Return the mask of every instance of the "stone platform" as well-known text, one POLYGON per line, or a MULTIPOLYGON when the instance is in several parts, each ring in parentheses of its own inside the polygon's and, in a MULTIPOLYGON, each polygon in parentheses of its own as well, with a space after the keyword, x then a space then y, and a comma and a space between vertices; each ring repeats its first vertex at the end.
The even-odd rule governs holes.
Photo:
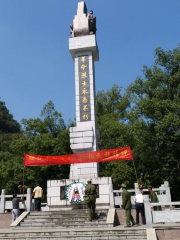
MULTIPOLYGON (((83 203, 79 204, 72 204, 65 199, 61 199, 60 188, 63 187, 67 186, 70 184, 76 182, 82 182, 86 184, 87 184, 87 182, 88 178, 80 178, 78 179, 73 179, 55 180, 51 180, 47 181, 47 202, 50 210, 59 210, 63 208, 65 209, 84 208, 88 206, 83 203)), ((113 199, 112 184, 112 179, 109 177, 103 177, 101 178, 96 178, 92 179, 92 184, 97 184, 98 186, 98 193, 99 197, 97 198, 96 199, 96 204, 97 208, 107 208, 107 209, 111 206, 111 202, 114 207, 113 199)))

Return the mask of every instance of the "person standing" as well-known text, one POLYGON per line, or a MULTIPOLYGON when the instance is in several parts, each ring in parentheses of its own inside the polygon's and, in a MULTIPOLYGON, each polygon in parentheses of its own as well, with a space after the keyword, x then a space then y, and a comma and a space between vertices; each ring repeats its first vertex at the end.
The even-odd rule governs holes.
POLYGON ((142 190, 145 188, 147 188, 148 181, 144 178, 144 174, 142 173, 141 172, 140 177, 138 180, 138 188, 142 190))
POLYGON ((85 203, 87 203, 88 207, 88 215, 89 221, 93 222, 92 221, 92 218, 95 218, 96 217, 95 210, 96 204, 95 206, 96 196, 96 190, 94 185, 92 183, 91 185, 91 180, 89 180, 88 179, 87 184, 85 188, 85 193, 86 197, 85 199, 85 203))
POLYGON ((37 182, 36 186, 33 191, 32 196, 33 198, 34 196, 35 210, 36 211, 41 211, 41 200, 44 196, 42 188, 40 187, 38 183, 37 182))
POLYGON ((142 224, 146 225, 144 224, 146 224, 145 215, 144 204, 144 200, 143 191, 141 190, 139 190, 140 193, 135 196, 136 212, 136 224, 138 227, 139 223, 139 212, 141 212, 142 220, 142 224))
POLYGON ((134 219, 131 214, 132 205, 131 204, 131 194, 126 190, 126 186, 125 184, 121 184, 122 192, 123 190, 122 195, 122 202, 123 208, 125 211, 126 222, 126 226, 124 227, 131 227, 131 223, 129 222, 132 222, 132 226, 136 224, 135 223, 134 219))
MULTIPOLYGON (((153 203, 158 203, 159 202, 158 198, 156 194, 152 189, 152 186, 148 186, 148 190, 150 194, 149 195, 150 201, 153 203)), ((154 206, 154 211, 161 211, 161 209, 162 211, 161 206, 154 206)))
POLYGON ((20 216, 19 203, 20 202, 24 201, 23 200, 23 197, 19 198, 18 199, 17 194, 15 194, 13 195, 12 204, 12 209, 13 207, 12 212, 12 222, 13 222, 20 216))

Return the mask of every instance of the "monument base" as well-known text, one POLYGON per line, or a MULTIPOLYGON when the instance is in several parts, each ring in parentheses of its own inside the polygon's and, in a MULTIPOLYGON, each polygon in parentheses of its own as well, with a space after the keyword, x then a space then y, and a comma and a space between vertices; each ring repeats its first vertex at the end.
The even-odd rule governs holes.
MULTIPOLYGON (((65 189, 69 184, 77 182, 82 182, 86 184, 87 184, 87 180, 90 178, 81 178, 77 179, 72 179, 52 180, 48 180, 47 183, 47 204, 49 208, 49 210, 62 210, 80 209, 87 208, 87 206, 83 201, 79 204, 72 204, 68 201, 66 200, 65 195, 65 189)), ((111 177, 100 177, 92 179, 92 183, 96 186, 97 190, 96 207, 98 209, 108 209, 113 206, 114 206, 114 201, 113 192, 112 181, 111 177)))

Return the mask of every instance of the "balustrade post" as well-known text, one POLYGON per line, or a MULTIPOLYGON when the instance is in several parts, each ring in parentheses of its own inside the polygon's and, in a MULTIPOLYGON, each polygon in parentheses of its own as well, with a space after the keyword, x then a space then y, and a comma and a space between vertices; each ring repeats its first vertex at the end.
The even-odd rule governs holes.
POLYGON ((144 199, 145 215, 146 219, 146 224, 147 228, 152 228, 152 218, 151 205, 149 200, 149 196, 147 194, 146 197, 144 199))
POLYGON ((2 189, 1 191, 1 195, 0 208, 0 213, 4 213, 5 211, 5 196, 6 192, 5 189, 2 189))
POLYGON ((31 192, 31 188, 28 188, 27 191, 26 203, 26 207, 27 209, 26 210, 30 212, 31 210, 32 201, 31 192))
POLYGON ((114 208, 114 196, 112 184, 109 188, 109 192, 110 202, 110 208, 114 208))

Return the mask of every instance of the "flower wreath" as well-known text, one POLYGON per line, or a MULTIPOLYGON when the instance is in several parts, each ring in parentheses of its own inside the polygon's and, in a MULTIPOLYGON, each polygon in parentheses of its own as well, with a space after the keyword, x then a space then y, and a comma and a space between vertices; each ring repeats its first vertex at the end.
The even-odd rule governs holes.
POLYGON ((66 188, 65 194, 66 198, 69 202, 73 204, 77 204, 85 200, 85 188, 86 184, 82 182, 77 182, 69 184, 66 188))

